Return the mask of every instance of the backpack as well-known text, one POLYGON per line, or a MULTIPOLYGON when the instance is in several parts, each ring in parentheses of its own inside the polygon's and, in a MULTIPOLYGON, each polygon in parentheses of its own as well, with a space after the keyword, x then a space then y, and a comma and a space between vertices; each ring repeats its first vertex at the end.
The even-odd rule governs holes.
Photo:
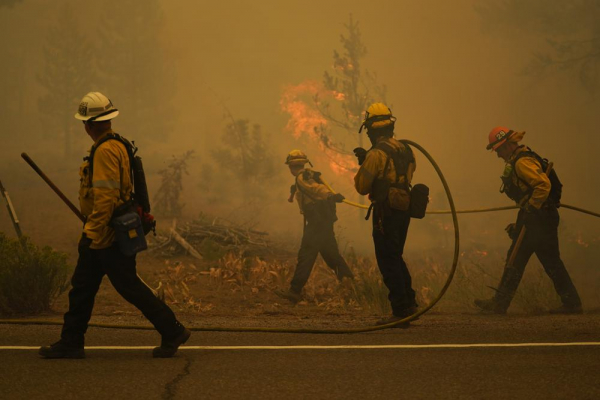
MULTIPOLYGON (((302 188, 298 183, 299 176, 297 176, 295 187, 305 196, 314 202, 310 204, 302 204, 302 210, 306 221, 313 221, 328 222, 332 223, 337 221, 336 206, 334 202, 326 200, 317 200, 302 188)), ((324 184, 320 177, 321 172, 305 170, 302 174, 302 178, 305 180, 313 179, 317 184, 324 184)))
MULTIPOLYGON (((542 171, 546 172, 550 161, 545 158, 543 158, 532 150, 531 149, 520 152, 511 162, 512 170, 519 180, 530 189, 524 194, 519 189, 511 186, 514 186, 512 179, 509 184, 503 177, 503 186, 501 189, 501 193, 506 193, 508 197, 515 201, 520 202, 524 195, 526 196, 530 196, 534 189, 529 184, 519 177, 516 171, 516 164, 518 160, 524 157, 530 157, 535 159, 540 163, 542 171)), ((547 201, 549 201, 555 205, 559 205, 562 195, 562 189, 563 185, 560 180, 555 169, 553 168, 548 176, 551 184, 551 189, 547 201)))
POLYGON ((154 218, 150 213, 150 203, 144 170, 141 157, 136 155, 138 149, 133 142, 130 142, 118 134, 114 133, 108 135, 103 138, 92 148, 89 156, 83 159, 89 162, 90 174, 89 172, 90 179, 93 179, 93 158, 96 150, 105 142, 111 140, 116 140, 123 144, 128 154, 130 163, 130 176, 133 183, 133 191, 131 194, 131 199, 115 209, 113 214, 113 218, 119 217, 132 209, 139 214, 141 219, 144 233, 147 234, 152 230, 155 235, 156 222, 154 218))
POLYGON ((365 219, 369 219, 371 211, 375 207, 382 207, 381 213, 388 216, 391 212, 389 204, 386 200, 388 199, 389 191, 392 187, 403 189, 410 193, 409 213, 411 217, 420 219, 424 217, 429 199, 429 189, 426 185, 418 184, 413 187, 408 183, 408 169, 410 164, 415 162, 414 154, 409 144, 402 140, 398 141, 403 144, 404 149, 396 149, 383 140, 374 147, 386 153, 386 161, 383 172, 383 179, 376 179, 373 184, 372 199, 373 201, 365 219), (394 165, 396 176, 395 182, 391 183, 385 178, 389 168, 390 160, 394 160, 394 165), (400 177, 404 176, 404 183, 400 183, 400 177))

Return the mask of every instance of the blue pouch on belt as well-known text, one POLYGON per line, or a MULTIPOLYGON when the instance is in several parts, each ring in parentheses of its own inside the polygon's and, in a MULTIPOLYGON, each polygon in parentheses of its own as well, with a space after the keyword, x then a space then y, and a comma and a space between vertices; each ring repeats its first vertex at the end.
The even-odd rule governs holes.
POLYGON ((140 216, 135 212, 131 211, 117 217, 114 217, 111 221, 111 226, 115 231, 115 239, 122 253, 128 256, 132 256, 142 251, 147 249, 147 244, 144 233, 140 216))

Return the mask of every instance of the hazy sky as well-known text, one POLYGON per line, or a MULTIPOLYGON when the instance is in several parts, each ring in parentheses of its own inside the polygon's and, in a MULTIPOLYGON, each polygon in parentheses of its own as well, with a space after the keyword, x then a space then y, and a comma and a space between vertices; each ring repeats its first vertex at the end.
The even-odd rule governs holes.
MULTIPOLYGON (((341 48, 339 37, 351 13, 358 22, 368 51, 363 67, 377 73, 379 81, 388 86, 388 99, 397 118, 397 136, 417 141, 431 152, 445 172, 460 207, 509 204, 498 192, 503 164, 485 149, 488 131, 497 124, 528 131, 524 142, 553 161, 565 185, 564 201, 597 209, 600 180, 594 172, 600 140, 595 132, 599 122, 598 101, 583 88, 574 73, 552 73, 540 80, 520 75, 534 52, 547 49, 545 36, 517 32, 505 25, 482 27, 482 20, 475 10, 476 0, 439 1, 381 1, 374 4, 356 0, 316 1, 312 0, 203 2, 176 0, 160 2, 164 15, 162 27, 144 26, 139 35, 159 34, 159 42, 147 52, 167 58, 174 74, 174 96, 165 98, 175 110, 172 119, 174 129, 165 143, 146 141, 125 107, 114 124, 126 136, 137 139, 149 159, 150 179, 155 179, 160 160, 193 148, 199 156, 191 167, 190 190, 196 187, 195 174, 225 126, 223 104, 238 118, 249 118, 271 134, 270 150, 281 164, 292 147, 313 151, 311 158, 319 160, 315 144, 303 136, 296 140, 285 128, 288 117, 279 107, 283 88, 310 80, 321 81, 324 71, 331 71, 333 50, 341 48)), ((47 146, 53 132, 45 132, 38 117, 38 101, 43 92, 36 77, 45 72, 42 48, 48 27, 55 25, 64 3, 71 7, 85 36, 99 41, 107 23, 102 19, 119 16, 119 5, 104 11, 101 5, 72 1, 25 0, 11 8, 0 8, 0 47, 5 55, 0 86, 4 109, 2 125, 7 128, 0 135, 0 169, 14 165, 24 169, 17 156, 24 147, 39 157, 60 153, 57 146, 47 146), (46 141, 39 140, 42 131, 46 141), (18 100, 11 94, 19 92, 18 100)), ((432 170, 421 157, 415 180, 429 184, 435 194, 442 190, 432 170)), ((335 176, 323 162, 315 166, 350 195, 352 190, 347 181, 335 176)), ((76 186, 77 157, 64 178, 76 186)), ((288 184, 272 188, 274 198, 286 197, 288 184)), ((78 147, 83 155, 90 144, 83 135, 78 147)), ((56 109, 56 113, 74 114, 77 103, 70 109, 56 109)), ((202 205, 201 194, 186 203, 202 205)), ((290 213, 281 203, 281 214, 290 213)), ((111 97, 118 108, 121 99, 111 97)), ((73 129, 81 129, 74 118, 73 129)), ((282 176, 288 173, 282 163, 282 176)))

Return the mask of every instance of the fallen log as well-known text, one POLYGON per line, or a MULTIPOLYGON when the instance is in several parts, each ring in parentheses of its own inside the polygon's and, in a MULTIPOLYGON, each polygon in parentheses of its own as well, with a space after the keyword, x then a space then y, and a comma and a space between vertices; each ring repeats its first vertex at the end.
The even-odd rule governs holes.
POLYGON ((173 239, 186 250, 189 254, 198 259, 201 260, 203 259, 202 255, 192 246, 181 236, 176 231, 173 227, 170 231, 173 239))

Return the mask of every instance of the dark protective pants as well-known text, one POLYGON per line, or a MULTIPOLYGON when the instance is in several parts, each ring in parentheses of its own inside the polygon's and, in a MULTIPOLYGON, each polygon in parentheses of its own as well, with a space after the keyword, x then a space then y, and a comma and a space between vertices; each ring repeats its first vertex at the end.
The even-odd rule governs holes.
POLYGON ((74 346, 84 346, 84 338, 93 309, 95 297, 105 274, 107 275, 117 292, 127 301, 137 307, 154 326, 164 339, 169 340, 181 334, 184 328, 177 320, 173 312, 165 303, 158 299, 150 288, 137 276, 135 256, 124 256, 115 244, 110 248, 98 250, 88 249, 81 252, 72 279, 72 288, 69 293, 69 310, 64 316, 64 323, 61 336, 63 341, 74 346))
MULTIPOLYGON (((525 236, 517 253, 512 267, 506 266, 497 292, 494 298, 498 309, 506 311, 510 305, 521 280, 526 266, 531 256, 535 253, 547 274, 553 282, 556 291, 566 307, 581 307, 581 301, 577 291, 560 257, 558 237, 559 214, 556 208, 552 207, 543 209, 538 217, 527 223, 525 236)), ((518 213, 516 235, 506 257, 508 261, 515 245, 524 220, 525 212, 521 211, 518 213)))
POLYGON ((404 246, 406 241, 410 220, 410 214, 406 211, 395 210, 391 209, 391 215, 380 217, 373 216, 373 237, 377 263, 383 278, 383 282, 389 290, 389 298, 393 314, 397 316, 403 316, 406 309, 417 306, 415 298, 415 292, 412 288, 412 278, 403 257, 404 246))
POLYGON ((299 294, 308 280, 319 252, 327 266, 333 270, 340 281, 345 277, 353 278, 353 275, 344 259, 340 254, 334 231, 334 223, 320 220, 314 221, 310 220, 305 224, 303 236, 300 249, 298 255, 298 261, 291 284, 291 291, 299 294))

